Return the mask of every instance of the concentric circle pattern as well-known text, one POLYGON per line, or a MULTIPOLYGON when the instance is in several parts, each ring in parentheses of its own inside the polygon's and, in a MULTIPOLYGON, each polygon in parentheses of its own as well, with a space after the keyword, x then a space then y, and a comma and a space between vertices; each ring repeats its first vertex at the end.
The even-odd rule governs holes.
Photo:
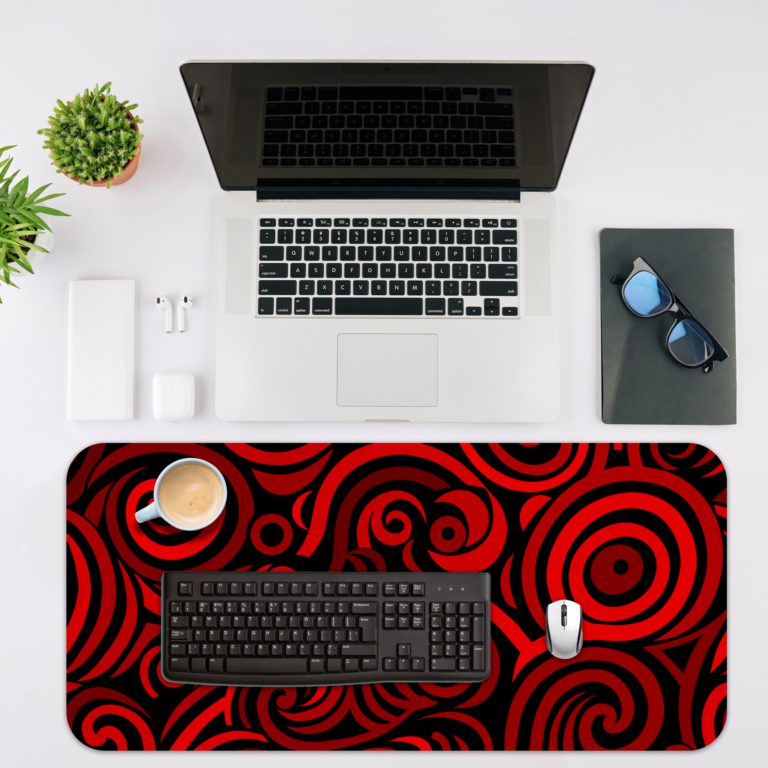
POLYGON ((698 749, 712 742, 723 729, 726 715, 726 476, 720 460, 699 445, 613 444, 475 445, 369 444, 94 445, 80 453, 69 468, 67 497, 67 716, 75 737, 93 748, 114 750, 315 749, 466 750, 698 749), (168 570, 427 571, 489 571, 492 577, 492 675, 484 684, 390 684, 309 688, 237 688, 177 685, 165 681, 160 670, 160 578, 168 570), (187 455, 212 461, 223 473, 230 489, 225 513, 209 528, 193 533, 178 531, 161 522, 137 525, 133 514, 152 500, 155 479, 166 464, 187 455), (546 604, 563 596, 580 602, 584 611, 584 651, 572 661, 559 661, 547 654, 544 636, 546 604))

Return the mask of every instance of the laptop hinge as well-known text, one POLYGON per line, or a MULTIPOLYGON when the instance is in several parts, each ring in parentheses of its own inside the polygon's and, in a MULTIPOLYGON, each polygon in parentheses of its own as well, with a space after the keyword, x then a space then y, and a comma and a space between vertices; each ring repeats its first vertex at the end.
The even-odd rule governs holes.
POLYGON ((376 199, 495 200, 520 200, 520 186, 518 180, 486 180, 414 179, 261 179, 256 188, 257 200, 261 200, 376 199))

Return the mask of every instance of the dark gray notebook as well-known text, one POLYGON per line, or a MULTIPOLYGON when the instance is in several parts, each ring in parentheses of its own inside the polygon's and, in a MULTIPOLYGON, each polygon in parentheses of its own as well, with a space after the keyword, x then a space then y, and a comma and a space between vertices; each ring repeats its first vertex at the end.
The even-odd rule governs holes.
POLYGON ((605 229, 600 233, 602 370, 602 420, 606 423, 661 424, 736 424, 736 363, 733 229, 605 229), (724 362, 716 362, 711 373, 683 367, 671 357, 665 346, 666 337, 675 317, 669 313, 646 319, 632 314, 623 303, 619 286, 611 282, 614 275, 629 275, 633 260, 639 256, 646 260, 707 330, 713 334, 730 355, 724 362))

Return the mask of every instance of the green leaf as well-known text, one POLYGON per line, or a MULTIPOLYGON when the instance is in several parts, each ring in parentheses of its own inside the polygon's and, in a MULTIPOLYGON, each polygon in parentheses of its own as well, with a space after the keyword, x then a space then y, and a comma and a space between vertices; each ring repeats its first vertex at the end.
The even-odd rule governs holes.
POLYGON ((42 193, 50 187, 50 183, 48 183, 31 192, 26 199, 26 204, 30 204, 39 198, 42 193))
POLYGON ((31 265, 26 256, 27 255, 23 255, 18 258, 17 263, 25 270, 30 274, 34 274, 34 271, 31 265))
POLYGON ((53 216, 68 215, 63 213, 56 209, 45 206, 37 206, 36 211, 43 214, 53 216))

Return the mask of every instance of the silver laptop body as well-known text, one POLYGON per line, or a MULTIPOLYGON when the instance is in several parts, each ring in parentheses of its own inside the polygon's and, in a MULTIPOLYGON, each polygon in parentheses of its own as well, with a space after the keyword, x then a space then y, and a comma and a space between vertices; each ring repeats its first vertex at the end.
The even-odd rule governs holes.
POLYGON ((554 195, 525 184, 526 176, 550 190, 556 182, 593 71, 585 65, 413 65, 372 63, 323 65, 265 64, 186 64, 181 70, 224 189, 216 208, 217 312, 215 405, 220 419, 243 421, 552 421, 560 404, 554 195), (243 114, 254 124, 254 149, 244 143, 243 114), (514 124, 499 118, 512 113, 514 124), (502 134, 495 126, 512 127, 502 134))

